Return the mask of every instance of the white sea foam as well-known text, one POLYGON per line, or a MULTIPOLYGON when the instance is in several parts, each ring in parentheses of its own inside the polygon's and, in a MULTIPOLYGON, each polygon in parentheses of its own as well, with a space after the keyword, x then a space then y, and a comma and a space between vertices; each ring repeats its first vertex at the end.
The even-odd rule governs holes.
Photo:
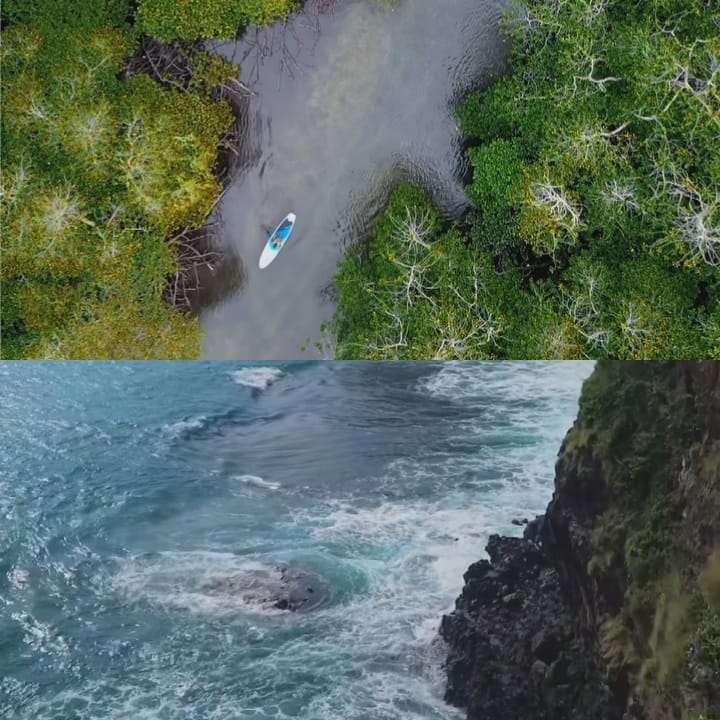
POLYGON ((180 420, 174 423, 164 425, 163 430, 170 438, 178 438, 194 430, 199 430, 205 428, 208 419, 202 415, 201 415, 180 420))
MULTIPOLYGON (((358 552, 371 550, 370 546, 386 546, 392 548, 403 548, 392 561, 382 560, 379 565, 369 560, 370 571, 378 570, 378 589, 382 595, 389 590, 401 596, 413 583, 413 577, 422 581, 423 591, 435 596, 440 604, 430 610, 436 618, 454 598, 462 587, 462 575, 469 565, 483 555, 486 543, 490 534, 507 530, 516 507, 515 500, 469 503, 466 495, 459 493, 453 498, 448 496, 443 503, 429 504, 425 501, 412 502, 386 502, 374 508, 357 508, 349 504, 333 503, 334 508, 318 520, 312 531, 313 535, 324 540, 342 541, 358 548, 358 552), (401 585, 394 589, 390 587, 392 581, 401 585)), ((541 500, 536 497, 536 508, 540 507, 541 500)))
POLYGON ((501 396, 506 400, 529 399, 561 395, 567 397, 577 398, 583 381, 592 373, 594 362, 589 361, 538 362, 522 362, 483 364, 460 362, 448 362, 435 374, 420 381, 420 386, 432 396, 466 400, 474 398, 482 399, 490 395, 501 396))
POLYGON ((11 618, 17 622, 22 628, 24 632, 24 642, 38 652, 45 654, 53 654, 66 655, 69 651, 67 643, 64 638, 47 623, 43 623, 28 613, 17 613, 11 614, 11 618))
MULTIPOLYGON (((79 689, 61 689, 48 700, 36 698, 37 685, 0 678, 0 716, 15 720, 66 717, 64 713, 59 714, 58 709, 72 708, 72 717, 77 720, 184 720, 190 717, 206 720, 246 720, 268 717, 265 713, 259 714, 252 708, 243 708, 234 696, 228 693, 218 693, 211 681, 199 674, 196 669, 180 670, 176 667, 182 653, 178 652, 178 657, 171 653, 148 658, 148 666, 142 669, 142 682, 113 678, 90 679, 79 689), (7 706, 4 705, 3 690, 8 694, 7 706), (28 713, 20 714, 18 709, 29 708, 28 713), (10 714, 2 714, 5 707, 9 708, 10 714)), ((274 716, 275 720, 285 720, 291 716, 280 713, 274 716)))
POLYGON ((269 367, 249 367, 235 371, 230 374, 236 384, 260 390, 265 390, 282 377, 283 373, 279 368, 269 367))
POLYGON ((11 584, 18 589, 22 590, 28 587, 30 580, 30 575, 28 571, 16 568, 8 573, 8 578, 11 584))
POLYGON ((283 488, 281 484, 279 483, 266 480, 261 477, 253 475, 240 475, 236 476, 233 476, 232 479, 244 485, 249 486, 268 491, 275 492, 281 492, 283 488))
POLYGON ((131 601, 148 601, 159 606, 188 611, 194 614, 213 616, 224 616, 245 613, 268 615, 283 613, 273 607, 272 587, 279 582, 280 572, 276 567, 228 553, 208 552, 179 552, 169 551, 146 556, 139 556, 120 560, 111 581, 115 589, 131 601))
POLYGON ((476 460, 486 461, 486 467, 507 480, 547 484, 552 479, 553 465, 562 439, 574 420, 582 384, 592 372, 595 363, 586 361, 493 363, 491 367, 461 362, 444 364, 438 372, 420 382, 418 389, 432 396, 458 402, 467 415, 468 408, 477 410, 476 415, 455 421, 455 430, 460 441, 474 441, 477 445, 476 460))

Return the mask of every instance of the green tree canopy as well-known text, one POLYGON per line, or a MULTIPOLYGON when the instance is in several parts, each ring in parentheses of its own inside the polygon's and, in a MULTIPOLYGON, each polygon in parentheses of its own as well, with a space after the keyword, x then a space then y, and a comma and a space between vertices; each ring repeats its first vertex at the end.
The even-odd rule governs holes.
MULTIPOLYGON (((222 188, 213 172, 218 142, 233 120, 229 104, 212 98, 211 88, 237 72, 234 66, 195 47, 189 52, 195 80, 189 85, 160 84, 143 73, 120 79, 143 31, 143 12, 152 6, 158 21, 174 22, 189 3, 140 3, 138 23, 129 0, 8 0, 3 4, 2 83, 3 109, 1 191, 3 239, 2 266, 2 357, 106 357, 153 358, 196 357, 200 349, 200 333, 197 321, 179 313, 163 299, 167 279, 179 270, 176 246, 168 240, 184 228, 202 225, 222 188)), ((279 12, 283 3, 235 2, 235 11, 244 8, 244 19, 268 20, 273 7, 279 12)))

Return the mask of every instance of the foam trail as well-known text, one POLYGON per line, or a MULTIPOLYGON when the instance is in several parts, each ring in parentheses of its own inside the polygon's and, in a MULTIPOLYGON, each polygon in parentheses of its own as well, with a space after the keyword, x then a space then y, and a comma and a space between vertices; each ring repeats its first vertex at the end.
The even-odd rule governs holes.
POLYGON ((279 483, 266 480, 261 477, 253 475, 240 475, 238 476, 233 476, 233 479, 245 485, 249 486, 274 492, 282 492, 282 485, 279 483))
POLYGON ((191 432, 194 430, 202 430, 206 425, 208 419, 204 416, 200 415, 195 417, 188 418, 169 424, 163 425, 163 430, 170 438, 178 438, 191 432))

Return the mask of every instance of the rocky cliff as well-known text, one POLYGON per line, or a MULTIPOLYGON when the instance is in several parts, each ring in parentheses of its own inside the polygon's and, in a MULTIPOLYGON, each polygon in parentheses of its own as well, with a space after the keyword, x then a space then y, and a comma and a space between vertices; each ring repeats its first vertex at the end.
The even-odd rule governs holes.
POLYGON ((546 512, 528 525, 523 538, 492 537, 487 547, 489 558, 473 564, 464 575, 465 584, 454 611, 443 619, 440 633, 448 643, 446 700, 467 710, 467 720, 720 720, 720 362, 620 362, 602 361, 584 385, 577 418, 562 445, 556 466, 555 491, 546 512))

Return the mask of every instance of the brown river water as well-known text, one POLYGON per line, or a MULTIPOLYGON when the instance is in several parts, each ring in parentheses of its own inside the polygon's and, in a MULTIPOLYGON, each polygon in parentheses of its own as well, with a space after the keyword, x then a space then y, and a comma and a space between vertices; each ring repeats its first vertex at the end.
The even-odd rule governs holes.
POLYGON ((329 1, 311 0, 287 22, 262 30, 250 29, 242 39, 214 46, 217 52, 241 65, 239 80, 255 94, 243 100, 234 177, 210 219, 218 224, 218 244, 227 256, 200 296, 200 316, 205 335, 202 355, 208 359, 315 359, 323 355, 314 348, 322 322, 331 319, 334 309, 332 278, 345 248, 366 238, 392 187, 403 179, 422 183, 449 219, 461 215, 467 204, 461 182, 468 170, 463 155, 463 140, 453 112, 458 100, 469 90, 491 80, 504 66, 507 52, 497 26, 507 4, 502 0, 337 0, 333 13, 320 12, 329 1), (297 224, 288 243, 270 267, 261 271, 257 264, 268 234, 289 211, 297 214, 297 224))

